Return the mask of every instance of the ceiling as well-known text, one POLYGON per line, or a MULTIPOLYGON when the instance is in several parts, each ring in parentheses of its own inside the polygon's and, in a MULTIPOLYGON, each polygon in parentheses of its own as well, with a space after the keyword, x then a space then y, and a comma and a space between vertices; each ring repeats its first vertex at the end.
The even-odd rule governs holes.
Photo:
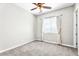
POLYGON ((37 9, 32 11, 29 9, 35 8, 33 7, 37 7, 31 3, 17 3, 15 4, 23 8, 29 12, 35 15, 39 15, 44 13, 48 13, 47 12, 59 9, 71 6, 75 3, 45 3, 45 6, 49 6, 53 8, 51 9, 42 9, 42 12, 39 12, 39 9, 37 9))

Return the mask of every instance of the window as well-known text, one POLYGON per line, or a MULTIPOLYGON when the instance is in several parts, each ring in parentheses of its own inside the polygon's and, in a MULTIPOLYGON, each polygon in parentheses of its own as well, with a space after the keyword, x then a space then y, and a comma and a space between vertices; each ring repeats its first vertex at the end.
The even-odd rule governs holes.
POLYGON ((52 17, 50 18, 44 18, 43 21, 43 33, 58 33, 57 28, 57 17, 52 17))

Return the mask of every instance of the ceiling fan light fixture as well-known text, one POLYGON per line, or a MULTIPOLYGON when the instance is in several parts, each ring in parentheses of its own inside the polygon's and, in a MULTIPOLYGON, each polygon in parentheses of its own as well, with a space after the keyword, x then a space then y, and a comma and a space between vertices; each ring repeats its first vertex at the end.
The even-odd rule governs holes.
POLYGON ((35 10, 35 9, 39 8, 40 12, 42 12, 42 8, 48 9, 52 9, 51 8, 50 6, 44 6, 45 3, 31 3, 33 4, 37 7, 31 9, 31 11, 35 10))

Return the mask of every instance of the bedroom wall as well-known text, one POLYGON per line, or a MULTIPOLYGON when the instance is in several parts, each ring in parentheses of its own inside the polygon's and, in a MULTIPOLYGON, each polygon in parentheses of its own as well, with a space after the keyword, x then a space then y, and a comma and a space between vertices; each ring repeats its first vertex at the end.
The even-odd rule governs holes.
POLYGON ((62 33, 61 31, 62 35, 61 33, 62 38, 61 36, 62 40, 62 44, 69 46, 73 46, 71 47, 75 46, 73 44, 73 16, 74 6, 70 6, 72 7, 69 7, 57 10, 50 12, 49 13, 38 16, 37 21, 38 19, 37 24, 38 22, 37 27, 37 40, 41 40, 41 35, 42 37, 41 33, 42 35, 41 30, 42 32, 41 28, 42 29, 41 25, 42 27, 42 19, 40 18, 52 16, 56 16, 63 15, 62 18, 62 23, 61 28, 62 26, 62 33))
POLYGON ((0 51, 15 47, 19 46, 25 43, 27 43, 33 41, 35 36, 34 35, 34 22, 36 18, 35 17, 35 16, 30 13, 26 10, 26 12, 23 8, 19 8, 21 7, 14 5, 16 4, 10 4, 12 3, 8 4, 7 3, 5 4, 1 4, 0 2, 0 51))

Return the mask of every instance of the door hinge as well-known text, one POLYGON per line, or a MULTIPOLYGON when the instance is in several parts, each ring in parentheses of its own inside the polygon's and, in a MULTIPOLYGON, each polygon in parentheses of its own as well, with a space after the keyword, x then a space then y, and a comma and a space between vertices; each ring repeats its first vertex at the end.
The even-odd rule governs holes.
POLYGON ((76 35, 77 37, 77 32, 76 35))
POLYGON ((77 24, 76 25, 77 27, 77 24))

